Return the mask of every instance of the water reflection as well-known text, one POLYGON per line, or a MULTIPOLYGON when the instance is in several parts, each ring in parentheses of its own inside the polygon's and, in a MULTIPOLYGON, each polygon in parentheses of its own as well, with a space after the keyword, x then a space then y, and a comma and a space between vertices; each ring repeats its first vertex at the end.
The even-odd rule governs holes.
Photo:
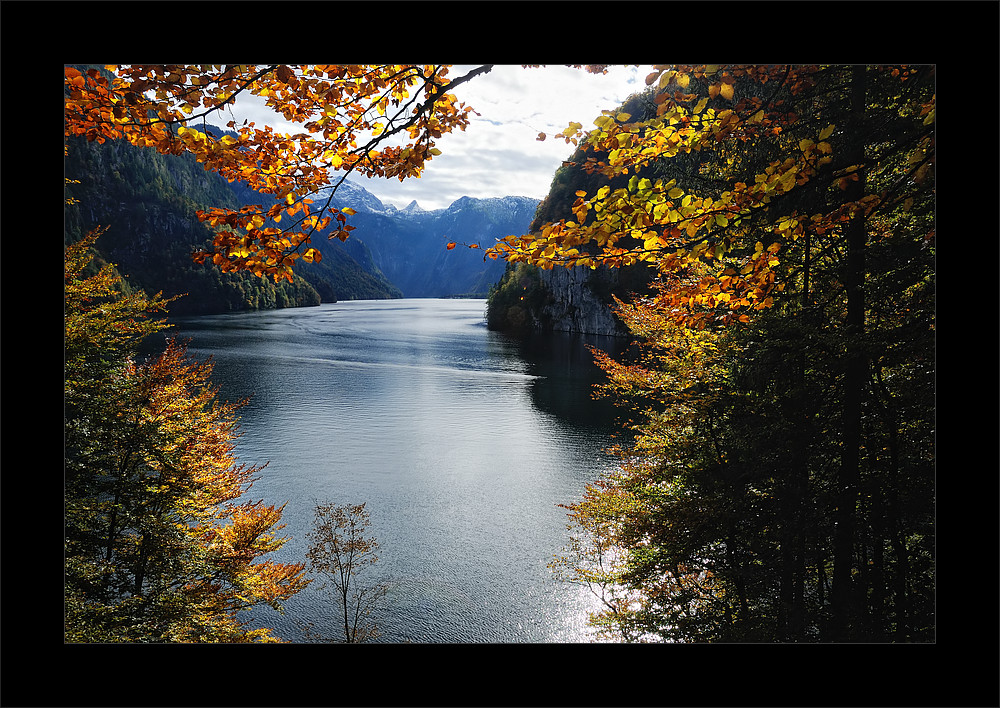
POLYGON ((531 371, 539 377, 532 387, 533 403, 539 410, 556 416, 576 431, 591 430, 606 434, 611 430, 615 412, 614 405, 605 399, 594 401, 593 386, 603 380, 603 374, 593 361, 592 347, 616 356, 622 352, 627 342, 622 338, 566 333, 536 333, 517 341, 517 353, 520 359, 528 363, 531 371))

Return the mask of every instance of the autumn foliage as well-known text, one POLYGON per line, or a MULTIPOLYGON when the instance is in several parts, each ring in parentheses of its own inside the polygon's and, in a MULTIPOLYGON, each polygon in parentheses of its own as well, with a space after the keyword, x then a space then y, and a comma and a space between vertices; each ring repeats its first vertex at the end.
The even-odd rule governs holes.
MULTIPOLYGON (((558 136, 586 153, 572 167, 604 182, 576 193, 568 216, 483 248, 484 255, 528 267, 648 267, 655 275, 649 295, 617 306, 636 341, 631 360, 596 355, 609 380, 601 392, 618 399, 633 417, 617 471, 589 486, 581 500, 567 505, 573 537, 567 554, 554 562, 564 577, 589 585, 605 603, 591 621, 613 639, 683 641, 931 641, 934 631, 935 70, 934 66, 662 65, 647 75, 643 114, 604 110, 588 131, 574 121, 558 136)), ((253 562, 276 547, 280 509, 236 502, 252 471, 233 466, 232 408, 211 403, 204 367, 190 364, 177 344, 148 364, 132 364, 129 344, 150 326, 132 314, 164 303, 112 295, 107 273, 89 283, 68 267, 67 326, 70 475, 67 602, 75 634, 150 639, 267 638, 239 628, 232 613, 242 606, 279 603, 302 586, 301 567, 253 562), (84 294, 99 282, 100 305, 84 294)), ((417 177, 438 152, 437 138, 468 126, 473 110, 457 102, 451 88, 491 69, 486 65, 452 80, 445 65, 135 65, 65 72, 65 134, 98 141, 120 139, 167 154, 187 153, 231 182, 242 181, 263 195, 260 205, 198 213, 214 231, 214 244, 194 257, 223 269, 289 279, 296 262, 320 258, 310 239, 323 230, 347 239, 351 211, 312 201, 319 189, 331 194, 349 173, 398 178, 417 177), (204 126, 244 94, 255 95, 303 132, 290 135, 230 119, 227 136, 212 135, 204 126)), ((340 577, 334 554, 312 558, 321 571, 340 577)), ((345 529, 341 516, 325 526, 328 539, 345 529)))
MULTIPOLYGON (((362 577, 365 571, 378 562, 379 542, 369 535, 370 517, 364 503, 340 506, 326 502, 315 505, 313 525, 308 535, 310 546, 306 554, 310 570, 320 581, 320 587, 327 590, 336 608, 335 612, 341 622, 335 636, 342 636, 345 643, 358 643, 376 639, 379 635, 378 627, 370 616, 389 591, 389 586, 383 583, 369 583, 362 577)), ((323 633, 309 632, 322 639, 323 633)))
POLYGON ((157 296, 123 292, 124 285, 109 264, 88 278, 82 274, 92 258, 87 254, 96 237, 92 236, 66 249, 65 388, 66 640, 74 642, 276 642, 268 629, 247 627, 239 611, 263 604, 280 610, 285 601, 307 585, 303 564, 276 563, 265 558, 283 545, 281 508, 246 497, 260 468, 240 464, 235 457, 239 405, 220 402, 210 380, 211 364, 191 361, 183 344, 169 340, 164 351, 141 362, 138 356, 143 339, 164 329, 157 315, 168 303, 157 296))
POLYGON ((650 113, 639 117, 606 110, 588 134, 571 125, 562 136, 590 150, 575 167, 623 182, 577 193, 573 218, 544 225, 538 232, 506 239, 491 251, 493 255, 542 267, 646 264, 657 272, 650 295, 618 304, 617 311, 636 339, 631 357, 620 361, 596 352, 608 379, 601 392, 614 397, 630 414, 631 441, 621 443, 619 468, 589 486, 581 501, 568 505, 572 543, 554 564, 564 578, 587 584, 604 602, 591 621, 607 636, 625 641, 933 641, 934 632, 934 420, 935 98, 932 66, 748 66, 659 67, 648 77, 650 113))
MULTIPOLYGON (((594 128, 584 133, 582 124, 572 123, 560 137, 585 147, 593 154, 579 168, 611 178, 626 176, 627 185, 614 189, 606 185, 591 194, 578 191, 572 218, 544 225, 537 233, 509 237, 488 251, 491 256, 543 267, 651 264, 672 285, 662 293, 661 306, 705 324, 712 318, 748 321, 748 312, 769 307, 785 286, 780 277, 787 252, 808 233, 822 236, 839 230, 849 221, 890 205, 904 205, 909 196, 901 184, 925 185, 934 164, 934 94, 913 98, 904 110, 914 118, 916 127, 899 146, 904 169, 891 165, 898 181, 848 198, 848 187, 864 179, 865 163, 839 148, 850 138, 850 126, 824 109, 823 101, 801 101, 842 67, 802 66, 659 66, 646 79, 654 88, 655 116, 635 116, 606 109, 594 122, 594 128), (694 174, 680 175, 664 165, 692 156, 700 162, 694 174), (818 203, 795 203, 799 194, 830 190, 841 196, 818 203)), ((901 86, 921 73, 921 68, 891 66, 885 69, 901 86)))
POLYGON ((123 139, 135 145, 174 155, 188 153, 230 182, 241 181, 271 200, 237 210, 212 208, 197 215, 216 232, 212 247, 195 255, 199 261, 216 263, 224 272, 244 271, 290 280, 295 261, 318 261, 321 252, 310 245, 313 235, 333 227, 328 238, 346 239, 353 228, 346 223, 352 211, 314 203, 311 197, 327 186, 334 190, 350 173, 398 179, 419 176, 427 163, 441 151, 434 144, 444 134, 467 127, 473 109, 458 102, 450 89, 491 68, 487 65, 452 80, 447 65, 273 65, 139 65, 109 66, 113 79, 96 69, 65 68, 65 135, 95 140, 123 139), (287 122, 303 125, 300 134, 279 134, 270 127, 228 119, 226 112, 242 94, 260 98, 287 122), (206 129, 206 120, 218 118, 232 134, 216 136, 206 129))

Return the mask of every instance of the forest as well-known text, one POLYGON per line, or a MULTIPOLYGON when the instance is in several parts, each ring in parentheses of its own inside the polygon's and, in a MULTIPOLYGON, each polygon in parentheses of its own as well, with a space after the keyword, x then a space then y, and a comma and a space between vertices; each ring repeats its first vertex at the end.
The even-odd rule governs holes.
MULTIPOLYGON (((527 316, 545 300, 537 272, 556 268, 615 269, 626 275, 606 295, 633 342, 623 358, 593 351, 607 381, 597 390, 627 413, 614 472, 588 485, 581 500, 564 505, 571 526, 565 553, 551 561, 556 577, 591 588, 603 606, 587 619, 603 641, 684 643, 933 643, 936 639, 936 67, 932 65, 753 65, 654 65, 642 93, 601 113, 587 130, 579 122, 543 139, 564 140, 572 151, 528 233, 472 247, 509 265, 490 298, 527 316)), ((69 642, 279 642, 266 628, 242 626, 239 611, 257 603, 278 607, 307 583, 304 564, 273 563, 266 556, 281 545, 281 508, 244 500, 254 473, 232 457, 238 407, 216 402, 207 369, 173 342, 159 357, 137 361, 137 342, 158 328, 173 296, 132 291, 108 266, 92 265, 95 233, 66 244, 65 337, 65 630, 69 642)), ((216 202, 195 212, 210 234, 193 255, 192 268, 213 264, 222 274, 301 292, 300 270, 325 258, 313 237, 349 242, 352 211, 309 199, 353 173, 408 179, 430 168, 440 136, 469 127, 472 108, 457 102, 450 90, 489 72, 488 64, 456 78, 443 66, 277 65, 132 65, 65 72, 66 160, 80 141, 188 158, 262 194, 261 205, 216 202), (265 126, 229 124, 226 136, 214 136, 196 127, 245 90, 262 97, 305 130, 298 136, 277 135, 265 126)))
MULTIPOLYGON (((934 67, 732 67, 658 68, 649 91, 601 117, 560 173, 529 235, 500 244, 494 251, 516 266, 493 295, 500 302, 509 282, 536 283, 524 269, 607 265, 655 273, 653 280, 626 278, 615 295, 617 313, 635 339, 631 358, 622 361, 594 352, 609 381, 601 391, 630 411, 635 442, 622 446, 620 470, 590 487, 584 500, 568 507, 577 535, 555 567, 564 577, 591 585, 606 607, 590 621, 617 641, 933 642, 935 629, 935 311, 934 67)), ((527 304, 544 297, 535 284, 524 289, 527 304)))

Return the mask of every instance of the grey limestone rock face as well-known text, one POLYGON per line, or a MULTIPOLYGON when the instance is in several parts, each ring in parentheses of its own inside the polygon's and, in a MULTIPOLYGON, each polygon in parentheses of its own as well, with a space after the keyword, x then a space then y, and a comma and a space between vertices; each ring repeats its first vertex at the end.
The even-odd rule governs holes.
POLYGON ((543 308, 541 317, 554 331, 609 336, 627 336, 627 330, 613 312, 610 303, 597 294, 603 284, 611 284, 616 277, 605 269, 592 270, 588 268, 569 268, 558 268, 540 272, 540 278, 551 293, 552 301, 543 308))

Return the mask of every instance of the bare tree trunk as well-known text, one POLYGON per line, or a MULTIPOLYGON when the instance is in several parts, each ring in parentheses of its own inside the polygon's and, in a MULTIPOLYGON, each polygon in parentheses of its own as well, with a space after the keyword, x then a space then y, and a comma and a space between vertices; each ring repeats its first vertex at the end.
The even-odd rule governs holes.
MULTIPOLYGON (((857 619, 855 594, 852 583, 860 461, 862 402, 863 388, 867 379, 868 365, 861 341, 865 331, 864 279, 865 275, 866 220, 863 214, 856 214, 847 227, 847 268, 846 279, 847 301, 847 358, 844 383, 842 458, 839 471, 837 506, 835 512, 833 585, 831 596, 833 616, 833 641, 847 641, 853 638, 857 619)), ((849 159, 852 164, 862 164, 864 159, 863 124, 866 97, 865 66, 858 66, 853 69, 851 92, 851 111, 855 142, 849 159)), ((853 202, 863 196, 865 188, 863 176, 848 189, 847 198, 853 202)))

